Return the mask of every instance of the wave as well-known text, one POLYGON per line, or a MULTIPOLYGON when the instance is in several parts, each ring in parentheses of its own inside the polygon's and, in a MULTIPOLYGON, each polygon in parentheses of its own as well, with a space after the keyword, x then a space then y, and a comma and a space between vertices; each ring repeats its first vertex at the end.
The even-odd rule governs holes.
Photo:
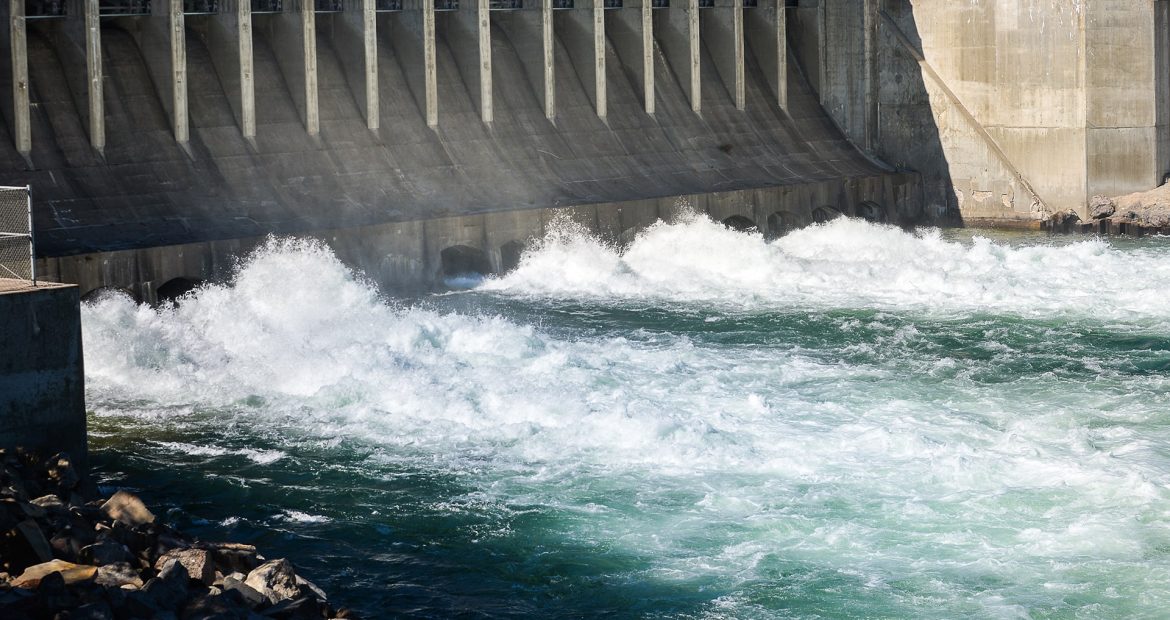
POLYGON ((622 250, 571 226, 555 229, 523 255, 516 271, 484 282, 480 290, 514 295, 580 299, 641 300, 721 305, 726 308, 867 308, 954 314, 1005 313, 1029 317, 1088 315, 1105 320, 1170 320, 1170 251, 1162 248, 1120 250, 1101 240, 1013 247, 978 235, 969 243, 946 240, 938 229, 911 232, 847 217, 808 227, 768 243, 760 234, 735 231, 698 214, 673 223, 659 222, 644 231, 622 250))

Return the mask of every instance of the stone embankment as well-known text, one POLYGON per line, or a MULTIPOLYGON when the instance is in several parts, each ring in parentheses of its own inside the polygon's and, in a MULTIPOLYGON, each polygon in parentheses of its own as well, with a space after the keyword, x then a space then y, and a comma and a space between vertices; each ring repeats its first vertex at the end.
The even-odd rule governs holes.
POLYGON ((0 578, 0 619, 40 618, 81 619, 163 618, 185 619, 277 618, 299 619, 355 617, 345 609, 335 610, 319 588, 297 575, 289 560, 265 560, 253 546, 233 543, 209 543, 193 539, 159 522, 138 497, 121 490, 107 499, 95 499, 65 453, 44 460, 29 451, 0 449, 0 578))
POLYGON ((1170 182, 1156 189, 1112 198, 1100 195, 1094 196, 1088 206, 1089 221, 1082 221, 1074 211, 1066 211, 1055 214, 1046 223, 1046 228, 1054 232, 1073 233, 1125 234, 1139 236, 1150 234, 1170 234, 1170 182))

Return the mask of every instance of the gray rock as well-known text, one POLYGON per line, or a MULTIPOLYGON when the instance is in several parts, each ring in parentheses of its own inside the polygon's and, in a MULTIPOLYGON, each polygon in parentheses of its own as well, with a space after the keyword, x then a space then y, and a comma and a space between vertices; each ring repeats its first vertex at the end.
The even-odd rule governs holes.
POLYGON ((233 572, 239 571, 245 573, 257 567, 259 563, 256 548, 250 545, 235 543, 199 543, 197 547, 210 551, 216 564, 226 571, 233 572))
POLYGON ((69 614, 69 620, 113 620, 114 616, 113 610, 110 605, 103 601, 99 601, 79 606, 69 614))
POLYGON ((80 477, 73 465, 72 460, 67 453, 61 452, 52 457, 49 461, 50 465, 48 471, 49 478, 56 482, 64 489, 73 489, 80 483, 80 477))
POLYGON ((268 599, 262 594, 244 582, 246 576, 241 573, 234 573, 224 578, 223 590, 225 596, 229 596, 249 608, 255 608, 268 602, 268 599))
POLYGON ((31 519, 27 519, 17 524, 9 533, 7 548, 8 554, 0 553, 4 560, 15 564, 10 569, 22 570, 28 566, 53 560, 52 549, 37 523, 31 519))
POLYGON ((314 594, 320 601, 327 601, 328 598, 325 592, 313 583, 297 575, 295 578, 296 584, 303 589, 306 589, 314 594))
POLYGON ((1090 215, 1091 219, 1104 219, 1114 214, 1116 210, 1116 204, 1111 198, 1100 195, 1096 195, 1092 197, 1089 205, 1090 215))
POLYGON ((147 581, 140 592, 146 597, 148 603, 152 603, 161 610, 176 611, 185 604, 188 596, 187 587, 189 576, 186 570, 178 560, 169 560, 164 565, 158 576, 147 581))
POLYGON ((266 597, 271 603, 275 604, 287 599, 295 598, 301 594, 296 581, 296 576, 291 564, 286 559, 278 559, 264 563, 250 572, 245 580, 246 584, 266 597))
POLYGON ((155 522, 155 516, 150 512, 139 498, 125 491, 119 491, 102 505, 101 510, 110 518, 131 526, 144 525, 155 522))
POLYGON ((159 568, 171 559, 179 561, 187 571, 191 578, 201 581, 205 585, 211 585, 215 580, 215 568, 210 552, 200 549, 176 549, 167 552, 157 560, 155 567, 159 568))
POLYGON ((67 509, 66 505, 57 495, 50 494, 31 500, 30 503, 44 509, 49 512, 59 511, 63 511, 67 509))
POLYGON ((127 562, 119 562, 102 566, 98 568, 95 582, 99 585, 112 588, 119 588, 125 585, 131 585, 135 588, 140 588, 144 585, 138 572, 127 562))
POLYGON ((108 539, 92 544, 81 549, 80 557, 83 562, 99 566, 110 564, 129 562, 134 558, 126 546, 113 540, 108 539))

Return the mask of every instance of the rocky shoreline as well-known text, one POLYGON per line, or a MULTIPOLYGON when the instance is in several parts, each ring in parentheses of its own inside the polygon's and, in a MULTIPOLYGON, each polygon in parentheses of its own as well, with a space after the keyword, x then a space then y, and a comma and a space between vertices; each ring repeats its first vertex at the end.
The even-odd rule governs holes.
POLYGON ((296 619, 355 618, 347 609, 334 609, 323 591, 299 575, 287 559, 266 560, 252 545, 198 541, 158 521, 139 498, 122 490, 107 498, 98 498, 66 453, 44 459, 29 451, 0 449, 0 588, 0 617, 8 619, 56 618, 78 620, 141 618, 212 619, 261 618, 296 619))
POLYGON ((1090 221, 1082 221, 1080 216, 1074 210, 1062 211, 1053 215, 1042 223, 1044 228, 1057 233, 1116 234, 1139 236, 1150 234, 1170 235, 1170 182, 1152 190, 1115 197, 1099 195, 1093 196, 1086 210, 1090 221))

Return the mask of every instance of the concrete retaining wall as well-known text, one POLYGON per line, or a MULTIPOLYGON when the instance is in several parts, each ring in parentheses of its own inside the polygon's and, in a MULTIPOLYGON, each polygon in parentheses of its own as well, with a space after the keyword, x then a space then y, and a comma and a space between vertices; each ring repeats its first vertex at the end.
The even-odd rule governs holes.
POLYGON ((79 466, 86 465, 86 421, 84 405, 84 380, 78 290, 76 286, 48 285, 32 288, 13 280, 0 280, 0 347, 0 445, 7 447, 22 446, 44 450, 49 455, 57 451, 66 450, 79 466))

